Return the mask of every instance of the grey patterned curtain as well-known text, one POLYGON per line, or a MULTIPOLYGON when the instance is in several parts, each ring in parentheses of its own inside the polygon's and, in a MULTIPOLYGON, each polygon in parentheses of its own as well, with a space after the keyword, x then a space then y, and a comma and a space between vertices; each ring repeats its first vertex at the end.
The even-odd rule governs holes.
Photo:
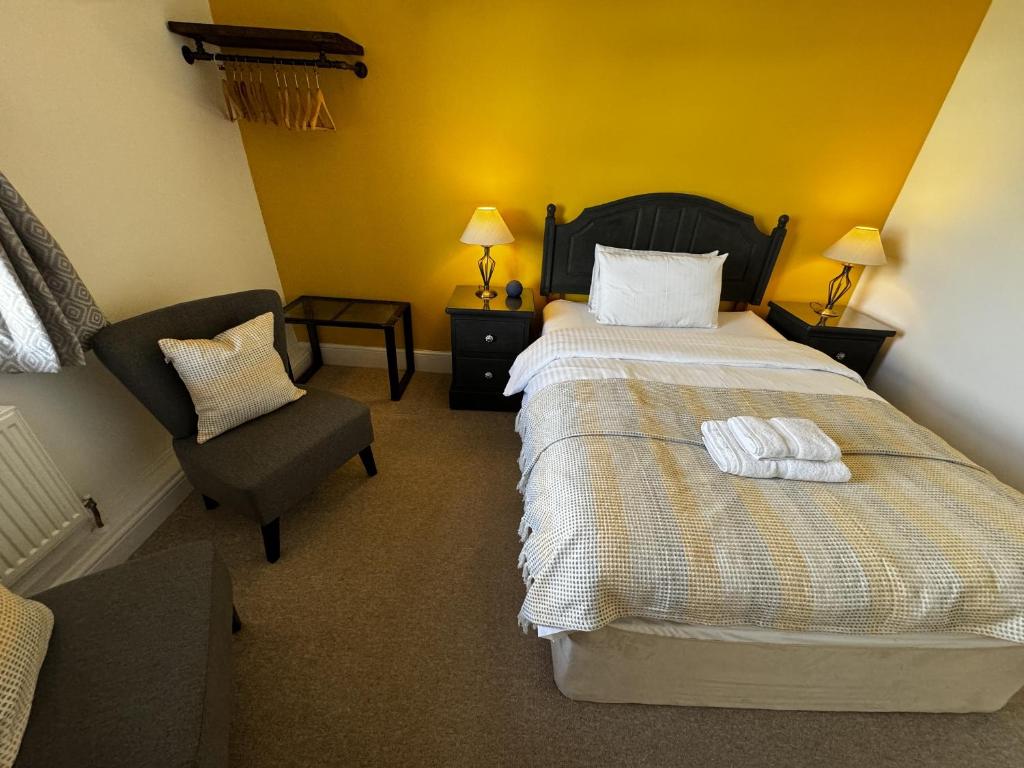
POLYGON ((89 349, 93 335, 106 324, 106 320, 66 255, 4 174, 0 171, 0 373, 27 372, 57 372, 62 366, 85 365, 85 351, 89 349))

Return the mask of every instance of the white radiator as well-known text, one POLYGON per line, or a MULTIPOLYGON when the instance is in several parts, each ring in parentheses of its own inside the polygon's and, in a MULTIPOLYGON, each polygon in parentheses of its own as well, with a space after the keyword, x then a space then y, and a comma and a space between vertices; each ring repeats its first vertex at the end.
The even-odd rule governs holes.
POLYGON ((68 538, 72 531, 87 520, 86 511, 81 502, 16 409, 11 406, 0 406, 0 582, 6 585, 17 579, 62 541, 68 538))

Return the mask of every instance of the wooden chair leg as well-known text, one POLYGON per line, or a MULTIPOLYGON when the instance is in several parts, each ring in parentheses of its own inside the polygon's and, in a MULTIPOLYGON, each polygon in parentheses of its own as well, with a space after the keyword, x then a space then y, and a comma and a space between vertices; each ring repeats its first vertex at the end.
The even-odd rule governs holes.
POLYGON ((377 469, 373 455, 371 446, 368 446, 359 452, 359 456, 369 477, 374 477, 377 473, 377 469))
POLYGON ((210 510, 216 509, 220 506, 219 502, 204 494, 202 497, 204 503, 205 509, 210 510))
POLYGON ((242 626, 237 610, 233 605, 232 612, 232 632, 233 634, 237 633, 241 630, 242 626))
POLYGON ((266 558, 268 562, 273 563, 277 562, 280 556, 280 518, 277 518, 268 523, 261 525, 261 529, 264 545, 266 558))

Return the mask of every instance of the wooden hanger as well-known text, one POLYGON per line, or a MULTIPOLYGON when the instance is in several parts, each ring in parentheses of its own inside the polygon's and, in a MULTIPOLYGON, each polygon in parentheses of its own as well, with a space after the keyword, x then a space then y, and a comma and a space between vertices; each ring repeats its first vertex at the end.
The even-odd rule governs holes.
POLYGON ((277 109, 279 117, 279 124, 283 123, 286 128, 291 129, 291 117, 289 113, 289 104, 287 88, 287 77, 285 74, 285 87, 282 88, 279 69, 275 62, 274 66, 275 82, 277 90, 277 109))
POLYGON ((247 98, 244 81, 244 73, 240 66, 235 66, 232 70, 234 76, 233 81, 234 91, 236 95, 236 100, 241 110, 241 118, 247 120, 251 120, 251 110, 247 98))
POLYGON ((240 116, 240 111, 236 103, 233 91, 233 87, 228 78, 230 73, 226 62, 222 68, 226 76, 221 81, 227 118, 233 122, 237 121, 240 116))
POLYGON ((292 110, 291 128, 294 130, 302 130, 302 121, 301 117, 302 113, 301 106, 302 101, 301 96, 301 92, 297 76, 297 68, 292 68, 292 78, 294 86, 294 104, 292 110))
POLYGON ((316 89, 313 106, 311 113, 309 124, 311 130, 336 130, 335 124, 327 106, 326 101, 319 82, 317 69, 314 65, 314 70, 316 89))
POLYGON ((263 77, 263 68, 258 66, 259 75, 258 92, 264 117, 264 122, 268 122, 276 126, 279 122, 277 112, 264 82, 263 77))
POLYGON ((240 108, 241 118, 247 120, 251 120, 252 116, 251 107, 248 101, 244 78, 244 73, 240 65, 232 68, 233 77, 232 80, 233 89, 236 97, 236 101, 240 108))
POLYGON ((311 126, 310 118, 312 117, 313 103, 313 94, 312 89, 308 75, 308 69, 304 67, 303 69, 306 87, 303 95, 301 117, 301 130, 309 130, 311 126))
POLYGON ((254 71, 253 67, 250 65, 244 70, 249 79, 243 80, 245 87, 245 93, 250 115, 250 121, 255 122, 260 122, 263 118, 262 108, 259 100, 254 71))
POLYGON ((265 122, 265 117, 262 102, 260 98, 256 75, 257 67, 250 65, 248 71, 247 95, 249 99, 252 113, 252 120, 255 122, 265 122))

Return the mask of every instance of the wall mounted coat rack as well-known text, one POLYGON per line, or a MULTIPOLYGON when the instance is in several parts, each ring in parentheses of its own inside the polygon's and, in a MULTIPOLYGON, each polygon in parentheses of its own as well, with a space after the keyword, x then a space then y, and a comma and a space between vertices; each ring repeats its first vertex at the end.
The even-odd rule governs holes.
POLYGON ((190 64, 201 61, 314 67, 318 69, 333 69, 350 70, 360 79, 367 77, 368 70, 364 62, 351 62, 328 58, 328 54, 361 57, 365 53, 361 45, 337 33, 326 32, 168 21, 167 26, 170 31, 193 40, 194 50, 187 45, 182 46, 182 57, 190 64), (212 52, 205 49, 206 44, 227 48, 295 53, 316 53, 317 58, 303 58, 212 52))

